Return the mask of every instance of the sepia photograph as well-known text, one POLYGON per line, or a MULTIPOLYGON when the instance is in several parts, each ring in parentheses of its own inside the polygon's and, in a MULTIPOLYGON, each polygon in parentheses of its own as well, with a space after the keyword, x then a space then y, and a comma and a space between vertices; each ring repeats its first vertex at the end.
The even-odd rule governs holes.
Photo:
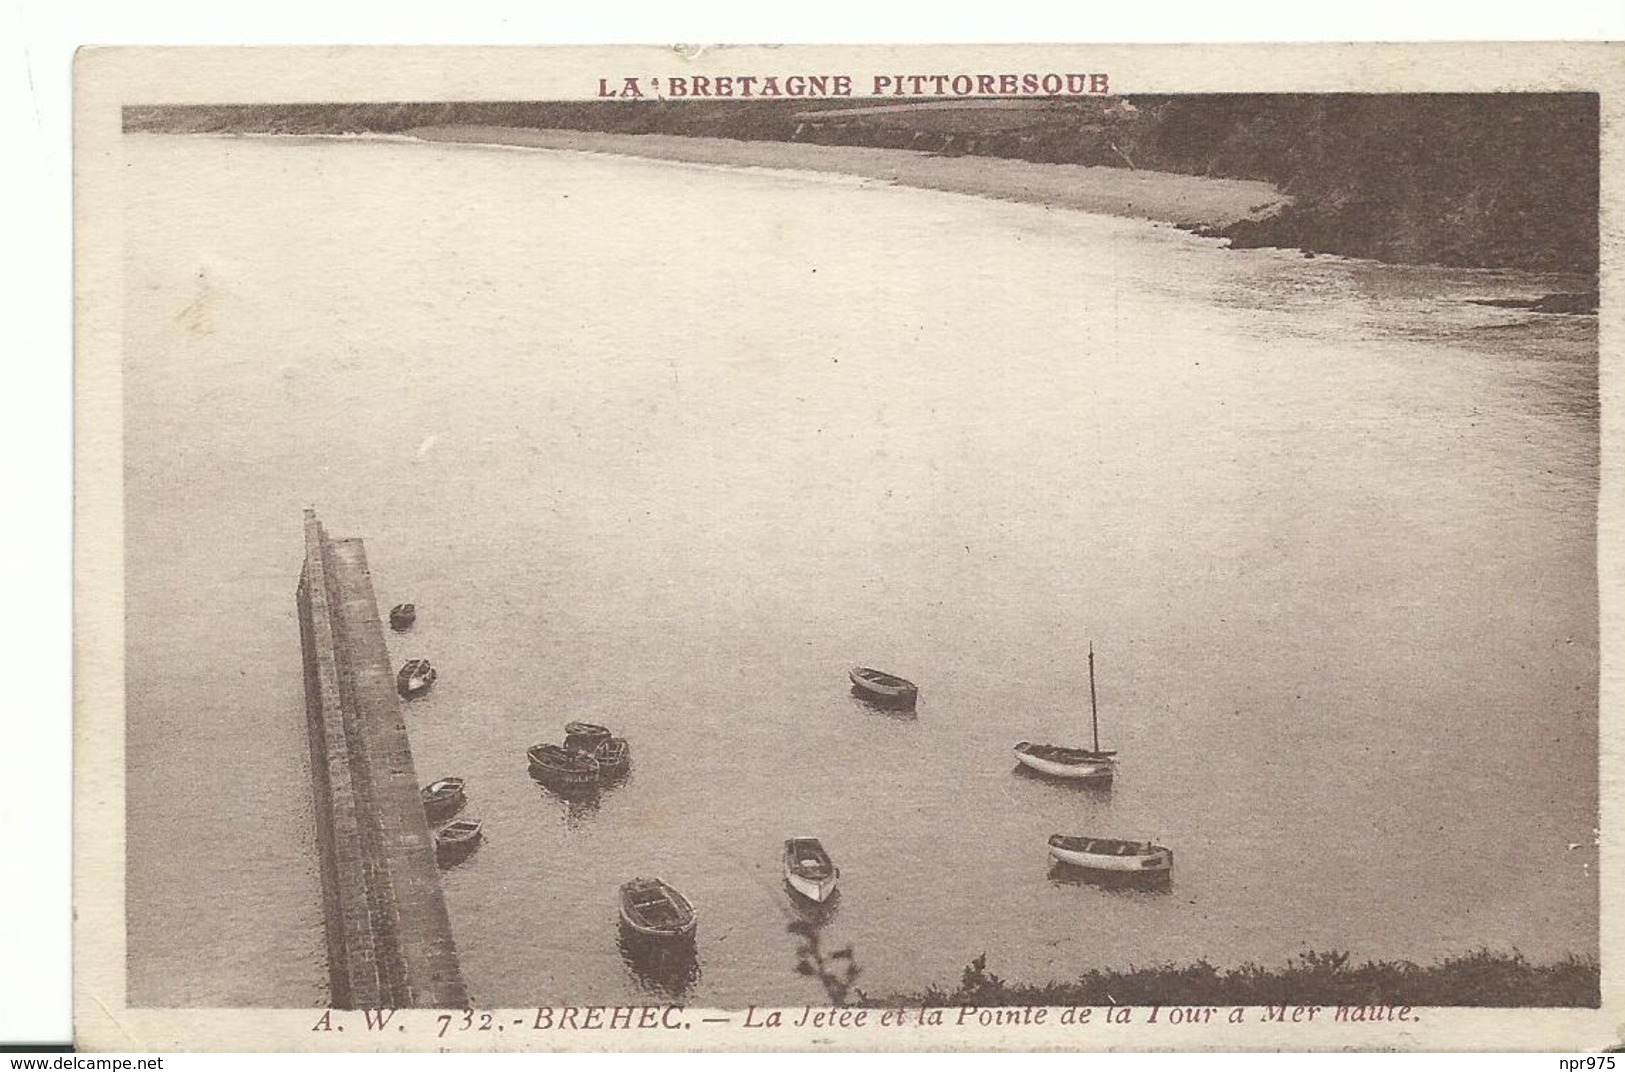
MULTIPOLYGON (((1299 89, 1136 76, 1136 50, 881 51, 629 50, 557 55, 570 88, 521 96, 446 77, 444 90, 317 94, 295 75, 243 85, 138 77, 97 96, 94 236, 110 287, 79 392, 110 383, 118 420, 97 443, 94 541, 119 611, 90 641, 116 653, 79 729, 114 741, 80 840, 121 892, 99 916, 119 937, 81 949, 121 1010, 284 1010, 292 1047, 366 1043, 362 1010, 430 1010, 392 1047, 466 1044, 529 1047, 898 1045, 863 1029, 893 1014, 911 1046, 981 1028, 994 1048, 1223 1046, 1243 1024, 1305 1021, 1408 1049, 1461 1010, 1566 1010, 1603 1045, 1604 602, 1598 543, 1604 457, 1604 150, 1619 92, 1595 78, 1493 92, 1475 59, 1450 88, 1400 77, 1417 66, 1375 49, 1299 89)), ((1279 50, 1306 70, 1325 54, 1279 50)))

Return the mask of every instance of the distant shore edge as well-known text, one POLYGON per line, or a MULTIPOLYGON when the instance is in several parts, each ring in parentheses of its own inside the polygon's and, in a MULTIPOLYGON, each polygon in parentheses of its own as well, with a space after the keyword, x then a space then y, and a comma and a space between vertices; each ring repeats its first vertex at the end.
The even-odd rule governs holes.
POLYGON ((902 149, 774 141, 751 141, 688 135, 636 134, 473 125, 416 127, 405 133, 427 141, 585 152, 724 166, 833 173, 880 180, 904 186, 1172 224, 1191 229, 1215 230, 1272 217, 1292 201, 1267 182, 1110 167, 1043 163, 987 156, 945 156, 902 149))

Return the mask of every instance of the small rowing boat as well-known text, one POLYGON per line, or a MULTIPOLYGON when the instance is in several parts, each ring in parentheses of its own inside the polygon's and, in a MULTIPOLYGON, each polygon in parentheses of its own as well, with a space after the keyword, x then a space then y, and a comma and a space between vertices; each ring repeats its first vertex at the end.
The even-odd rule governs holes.
POLYGON ((630 765, 630 744, 623 738, 611 736, 601 742, 592 753, 598 764, 600 779, 606 781, 611 780, 627 773, 630 765))
POLYGON ((449 777, 432 782, 420 791, 427 819, 432 824, 449 818, 457 813, 467 803, 464 791, 465 782, 463 778, 449 777))
POLYGON ((399 671, 397 677, 397 690, 401 697, 411 699, 426 693, 434 683, 437 675, 435 670, 426 659, 414 659, 406 662, 399 671))
POLYGON ((565 748, 592 754, 599 745, 611 737, 611 731, 604 726, 582 721, 571 721, 565 725, 565 748))
POLYGON ((414 604, 404 603, 393 607, 389 614, 390 625, 393 630, 399 632, 409 629, 415 621, 416 610, 414 604))
POLYGON ((1064 835, 1056 833, 1048 839, 1048 855, 1058 862, 1093 871, 1144 874, 1170 874, 1173 864, 1173 855, 1171 849, 1148 842, 1126 841, 1114 839, 1064 835))
POLYGON ((593 756, 552 744, 537 744, 526 750, 532 775, 539 780, 559 788, 584 788, 597 785, 599 777, 599 764, 593 756))
POLYGON ((689 901, 677 890, 658 878, 651 879, 637 878, 620 886, 620 920, 630 932, 638 937, 659 942, 681 942, 693 939, 697 924, 697 915, 689 901))
POLYGON ((435 833, 435 844, 437 861, 442 864, 451 863, 468 855, 478 844, 481 839, 482 822, 472 819, 457 819, 442 828, 435 833))
POLYGON ((817 838, 790 838, 784 842, 783 865, 786 882, 796 893, 816 903, 823 904, 836 892, 839 870, 817 838))
POLYGON ((910 681, 876 669, 865 667, 854 667, 849 670, 849 677, 855 689, 871 701, 896 706, 912 707, 917 703, 918 687, 910 681))

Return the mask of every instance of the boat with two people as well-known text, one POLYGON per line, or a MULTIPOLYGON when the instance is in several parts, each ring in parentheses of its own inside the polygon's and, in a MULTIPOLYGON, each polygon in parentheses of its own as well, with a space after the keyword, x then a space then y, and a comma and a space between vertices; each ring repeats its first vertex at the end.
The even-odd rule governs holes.
POLYGON ((677 890, 659 878, 637 878, 620 886, 620 920, 630 935, 647 942, 659 944, 673 944, 691 942, 697 929, 697 914, 689 901, 677 890))
POLYGON ((437 673, 427 659, 413 659, 407 661, 401 668, 397 675, 397 691, 402 698, 411 699, 422 695, 430 689, 436 680, 437 673))
POLYGON ((421 795, 427 819, 431 824, 451 818, 466 805, 465 780, 458 777, 449 777, 437 780, 422 788, 421 795))
POLYGON ((783 866, 786 883, 797 894, 817 904, 826 903, 835 895, 840 872, 818 838, 797 837, 784 841, 783 866))
POLYGON ((416 612, 415 605, 411 603, 403 603, 393 607, 389 614, 391 628, 397 632, 407 631, 415 622, 416 612))
POLYGON ((482 824, 478 819, 456 819, 436 831, 434 837, 437 862, 445 866, 463 859, 477 847, 482 838, 482 824))
POLYGON ((855 691, 870 702, 886 706, 912 709, 917 705, 918 689, 914 683, 892 674, 869 667, 854 667, 849 670, 849 676, 855 691))
POLYGON ((1099 783, 1111 780, 1115 772, 1117 751, 1100 749, 1098 714, 1095 684, 1094 655, 1091 642, 1088 655, 1091 721, 1094 747, 1088 749, 1052 744, 1044 744, 1022 741, 1013 746, 1017 762, 1048 777, 1099 783))
POLYGON ((531 773, 534 778, 557 789, 579 790, 595 787, 599 780, 599 763, 592 755, 553 744, 537 744, 526 750, 531 773))
POLYGON ((1095 872, 1163 877, 1170 875, 1173 864, 1172 849, 1146 841, 1130 841, 1107 838, 1065 835, 1057 833, 1048 838, 1048 854, 1053 860, 1069 866, 1095 872))

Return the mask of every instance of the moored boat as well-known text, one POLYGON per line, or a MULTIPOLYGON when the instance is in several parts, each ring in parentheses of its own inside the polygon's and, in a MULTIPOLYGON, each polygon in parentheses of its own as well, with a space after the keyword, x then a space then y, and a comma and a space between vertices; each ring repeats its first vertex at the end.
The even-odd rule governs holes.
POLYGON ((599 776, 601 780, 610 780, 626 774, 630 766, 630 747, 626 739, 612 736, 599 743, 593 753, 599 768, 599 776))
POLYGON ((390 625, 393 630, 398 632, 408 630, 415 621, 416 612, 415 605, 411 603, 403 603, 393 607, 389 614, 390 625))
POLYGON ((1173 852, 1166 847, 1146 842, 1064 835, 1058 833, 1049 837, 1048 848, 1049 856, 1058 862, 1093 871, 1155 875, 1170 874, 1173 864, 1173 852))
POLYGON ((784 844, 783 865, 786 883, 798 894, 816 903, 825 903, 836 892, 839 870, 817 838, 799 837, 786 840, 784 844))
POLYGON ((407 661, 397 674, 397 690, 402 697, 410 699, 423 694, 434 684, 437 674, 427 659, 413 659, 407 661))
POLYGON ((599 777, 599 764, 593 756, 553 744, 537 744, 527 750, 531 773, 537 779, 562 788, 584 788, 597 785, 599 777))
POLYGON ((883 671, 867 667, 854 667, 849 670, 849 677, 855 689, 872 701, 889 705, 912 707, 917 703, 918 689, 914 683, 883 671))
POLYGON ((582 721, 571 721, 566 724, 564 748, 592 754, 599 745, 611 737, 611 731, 604 726, 582 721))
POLYGON ((421 795, 427 819, 432 823, 447 819, 456 814, 467 803, 464 791, 465 782, 463 778, 449 777, 437 780, 422 788, 421 795))
POLYGON ((443 864, 455 861, 467 855, 477 846, 481 839, 482 822, 474 819, 457 819, 435 832, 435 845, 437 860, 443 864))
POLYGON ((1013 747, 1018 763, 1040 773, 1054 778, 1089 781, 1097 783, 1108 781, 1115 777, 1116 750, 1101 750, 1099 740, 1098 709, 1096 701, 1094 658, 1091 642, 1088 657, 1093 747, 1088 749, 1051 744, 1039 744, 1026 741, 1019 742, 1013 747))
POLYGON ((1090 750, 1022 741, 1013 746, 1017 760, 1026 767, 1055 778, 1086 780, 1110 780, 1115 772, 1115 751, 1098 752, 1090 750))
POLYGON ((637 878, 620 886, 620 920, 633 935, 643 939, 660 942, 682 942, 693 938, 697 924, 697 914, 688 900, 672 886, 657 878, 637 878))

